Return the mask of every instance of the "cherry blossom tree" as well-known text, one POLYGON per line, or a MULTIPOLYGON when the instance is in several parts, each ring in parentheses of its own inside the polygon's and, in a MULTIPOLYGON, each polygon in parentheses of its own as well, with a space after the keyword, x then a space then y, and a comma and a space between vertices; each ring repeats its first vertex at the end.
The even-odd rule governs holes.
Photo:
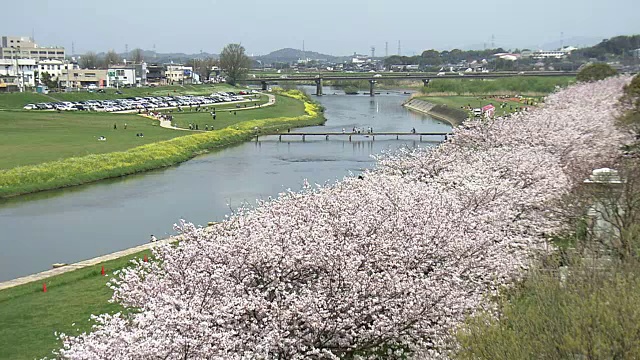
POLYGON ((523 276, 538 256, 553 250, 545 241, 545 235, 562 229, 563 223, 549 210, 595 167, 617 159, 620 144, 629 140, 629 135, 614 128, 615 104, 628 77, 619 77, 588 84, 581 84, 549 96, 544 108, 506 118, 469 122, 455 131, 455 137, 433 149, 407 149, 380 157, 377 167, 360 178, 348 177, 336 184, 310 187, 301 192, 285 192, 273 200, 242 209, 222 223, 205 229, 183 222, 176 226, 184 236, 178 244, 156 247, 154 262, 135 262, 110 283, 114 290, 113 300, 121 303, 129 312, 96 316, 93 332, 74 337, 63 335, 64 347, 57 355, 65 359, 324 359, 355 358, 445 358, 452 345, 450 331, 476 310, 490 306, 489 296, 523 276))

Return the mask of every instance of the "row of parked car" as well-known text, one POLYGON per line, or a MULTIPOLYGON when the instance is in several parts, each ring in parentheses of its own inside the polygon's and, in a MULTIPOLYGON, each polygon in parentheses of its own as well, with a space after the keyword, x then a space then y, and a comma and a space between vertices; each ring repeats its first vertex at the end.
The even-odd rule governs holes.
POLYGON ((175 107, 204 106, 219 103, 238 101, 244 100, 243 95, 249 95, 250 93, 246 91, 242 91, 237 94, 233 92, 222 92, 214 93, 209 96, 194 96, 190 95, 172 96, 161 96, 131 97, 119 99, 105 100, 90 100, 79 102, 72 102, 68 101, 28 104, 23 107, 26 110, 43 110, 76 111, 115 112, 120 111, 141 110, 141 111, 175 107))

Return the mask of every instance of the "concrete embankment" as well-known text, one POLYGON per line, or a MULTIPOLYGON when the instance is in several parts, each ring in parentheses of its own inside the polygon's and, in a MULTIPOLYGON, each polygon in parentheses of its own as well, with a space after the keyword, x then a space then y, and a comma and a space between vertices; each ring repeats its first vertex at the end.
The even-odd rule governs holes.
POLYGON ((402 105, 411 110, 429 115, 435 118, 449 122, 454 127, 458 126, 464 122, 468 117, 468 113, 462 110, 449 107, 445 105, 438 105, 423 100, 415 99, 410 99, 402 105))
POLYGON ((179 236, 175 236, 123 250, 76 263, 66 265, 49 270, 0 283, 0 290, 2 290, 29 283, 42 281, 50 277, 62 274, 91 266, 94 266, 108 261, 113 260, 129 255, 135 254, 154 247, 163 245, 178 241, 182 238, 179 236))

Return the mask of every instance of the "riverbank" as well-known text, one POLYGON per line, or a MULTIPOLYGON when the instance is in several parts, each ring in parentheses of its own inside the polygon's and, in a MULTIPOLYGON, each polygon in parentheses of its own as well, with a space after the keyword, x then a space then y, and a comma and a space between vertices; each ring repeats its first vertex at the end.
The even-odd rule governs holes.
POLYGON ((457 109, 448 107, 445 105, 441 105, 418 99, 411 99, 402 105, 410 110, 426 114, 440 120, 443 120, 449 123, 454 127, 456 127, 463 123, 468 117, 467 112, 457 109))
POLYGON ((143 261, 145 256, 152 260, 152 253, 150 249, 155 243, 141 246, 139 251, 122 256, 118 253, 113 254, 116 259, 108 260, 109 256, 97 258, 35 275, 34 278, 41 274, 59 272, 57 275, 47 276, 45 280, 25 283, 0 290, 0 359, 28 360, 50 356, 52 350, 60 346, 53 331, 76 334, 85 331, 90 331, 92 322, 87 321, 91 315, 102 312, 111 313, 123 310, 120 305, 108 302, 114 292, 106 284, 113 277, 115 272, 131 265, 132 260, 143 261), (78 269, 70 268, 81 264, 87 265, 78 269), (47 284, 47 292, 43 292, 43 283, 47 284), (100 274, 103 267, 106 275, 100 274))
MULTIPOLYGON (((262 133, 272 133, 280 129, 322 124, 324 120, 320 106, 314 103, 305 95, 298 91, 283 91, 278 93, 285 97, 294 98, 301 101, 299 110, 301 114, 296 116, 282 116, 281 112, 274 117, 259 119, 250 119, 233 125, 218 130, 177 137, 172 139, 148 144, 123 151, 69 158, 40 164, 12 168, 0 171, 0 198, 78 185, 142 172, 174 165, 206 152, 248 140, 256 133, 256 127, 262 133)), ((267 111, 273 111, 279 106, 271 106, 267 111)))

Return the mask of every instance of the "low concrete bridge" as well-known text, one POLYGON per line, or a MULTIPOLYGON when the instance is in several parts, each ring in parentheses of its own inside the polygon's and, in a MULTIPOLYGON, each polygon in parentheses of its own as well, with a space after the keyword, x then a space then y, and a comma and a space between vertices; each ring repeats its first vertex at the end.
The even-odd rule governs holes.
MULTIPOLYGON (((446 132, 374 132, 370 133, 364 132, 334 132, 312 133, 299 132, 297 133, 288 133, 278 134, 278 141, 281 141, 293 138, 300 138, 304 142, 308 136, 311 137, 324 137, 326 141, 332 138, 347 139, 351 142, 353 138, 371 138, 372 141, 375 141, 376 136, 381 137, 395 137, 397 141, 400 136, 404 136, 419 137, 420 141, 422 141, 424 136, 441 136, 445 141, 453 134, 446 132)), ((256 142, 259 141, 260 136, 276 136, 274 135, 255 135, 256 142)))
POLYGON ((300 76, 250 78, 242 81, 252 83, 260 83, 263 90, 267 90, 269 84, 284 82, 301 81, 313 81, 316 85, 316 95, 322 96, 322 85, 324 80, 338 81, 361 80, 365 80, 369 81, 370 87, 369 92, 370 96, 375 96, 374 87, 377 82, 387 80, 421 80, 426 87, 432 79, 489 79, 520 76, 525 77, 540 76, 547 77, 570 76, 575 76, 578 72, 552 71, 533 71, 531 72, 506 72, 447 74, 438 76, 437 74, 413 74, 409 73, 401 74, 391 74, 385 75, 368 73, 361 75, 348 76, 330 75, 321 74, 313 76, 306 75, 300 76))

